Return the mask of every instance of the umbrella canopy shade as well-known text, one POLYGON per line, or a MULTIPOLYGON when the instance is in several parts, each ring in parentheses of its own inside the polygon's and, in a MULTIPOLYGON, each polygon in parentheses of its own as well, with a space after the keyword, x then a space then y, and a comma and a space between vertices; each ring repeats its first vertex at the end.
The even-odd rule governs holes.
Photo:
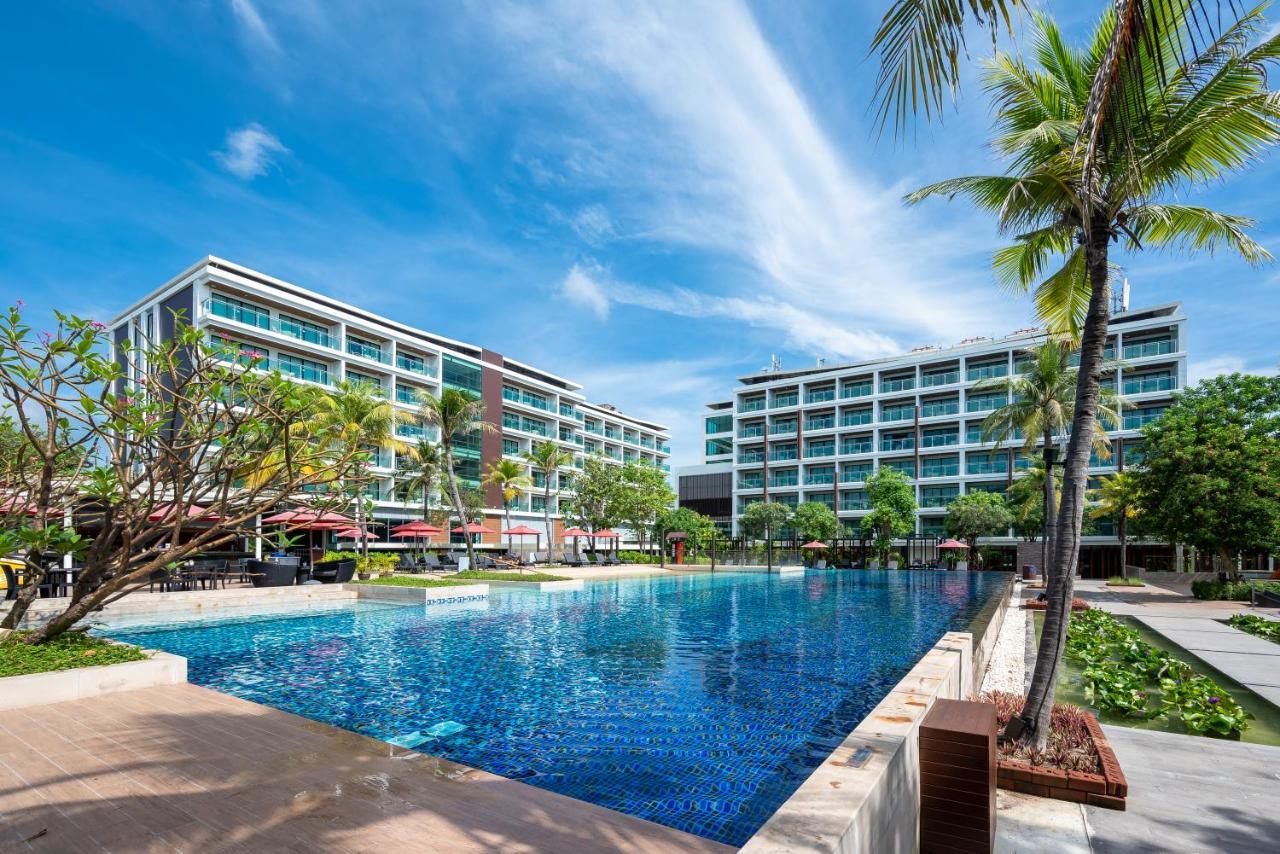
POLYGON ((502 535, 519 536, 539 536, 541 532, 525 525, 519 525, 503 531, 502 535))
MULTIPOLYGON (((18 496, 11 496, 0 501, 0 514, 24 514, 30 516, 37 516, 40 512, 39 508, 35 505, 18 496)), ((51 507, 47 512, 52 516, 62 516, 64 511, 51 507)))
POLYGON ((348 525, 356 524, 354 519, 332 511, 317 511, 306 509, 298 509, 281 512, 261 520, 265 524, 294 524, 322 522, 327 523, 344 523, 348 525))
POLYGON ((442 529, 421 520, 417 520, 395 526, 391 530, 395 535, 416 536, 427 536, 444 533, 442 529))
POLYGON ((968 550, 969 546, 961 542, 954 539, 949 539, 942 542, 938 546, 939 549, 961 549, 968 550))
POLYGON ((800 547, 804 549, 824 549, 829 547, 828 545, 820 541, 815 540, 805 543, 800 547))
POLYGON ((393 532, 389 535, 395 538, 412 539, 423 538, 430 539, 432 535, 427 533, 411 529, 405 531, 393 532))
POLYGON ((669 541, 684 540, 688 538, 687 532, 676 531, 678 532, 670 532, 666 534, 666 539, 669 541))
POLYGON ((591 533, 575 526, 570 528, 566 529, 562 532, 562 537, 588 537, 592 536, 591 533))
POLYGON ((452 529, 452 533, 480 534, 487 533, 493 533, 491 530, 477 523, 469 523, 465 526, 459 526, 452 529))
POLYGON ((594 532, 591 536, 598 539, 610 539, 619 537, 619 535, 611 530, 605 529, 606 530, 594 532))
MULTIPOLYGON (((179 514, 181 509, 177 504, 157 504, 152 512, 148 515, 147 520, 152 522, 169 521, 179 514)), ((197 504, 190 504, 185 509, 185 518, 202 521, 217 521, 221 518, 207 508, 197 504)))
POLYGON ((334 531, 335 535, 339 538, 346 539, 362 539, 366 541, 378 541, 380 538, 372 533, 366 532, 357 527, 342 528, 334 531))

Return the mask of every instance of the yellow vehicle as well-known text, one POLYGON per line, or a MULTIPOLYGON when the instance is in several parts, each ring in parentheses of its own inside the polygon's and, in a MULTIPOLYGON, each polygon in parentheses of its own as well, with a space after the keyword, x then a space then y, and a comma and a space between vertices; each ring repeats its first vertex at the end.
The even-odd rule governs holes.
MULTIPOLYGON (((0 558, 0 566, 10 569, 15 577, 24 570, 25 565, 22 561, 6 558, 0 558)), ((4 591, 0 596, 0 601, 8 597, 8 573, 0 572, 0 591, 4 591)))

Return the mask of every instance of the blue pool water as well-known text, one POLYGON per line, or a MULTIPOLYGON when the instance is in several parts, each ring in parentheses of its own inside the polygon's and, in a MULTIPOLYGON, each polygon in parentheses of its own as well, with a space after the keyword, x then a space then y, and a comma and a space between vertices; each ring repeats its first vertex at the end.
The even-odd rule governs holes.
POLYGON ((378 738, 420 743, 420 750, 733 845, 745 842, 946 630, 964 630, 1006 576, 986 573, 845 572, 776 575, 727 573, 587 582, 586 591, 548 594, 496 590, 488 601, 422 606, 363 604, 311 616, 107 631, 112 637, 186 656, 191 682, 378 738))

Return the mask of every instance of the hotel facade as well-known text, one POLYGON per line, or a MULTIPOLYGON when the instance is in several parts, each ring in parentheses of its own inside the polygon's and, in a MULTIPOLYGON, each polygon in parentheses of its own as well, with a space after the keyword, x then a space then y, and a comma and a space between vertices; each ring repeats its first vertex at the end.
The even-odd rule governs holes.
MULTIPOLYGON (((917 498, 916 537, 942 537, 946 506, 959 495, 979 491, 1004 492, 1029 461, 1020 453, 1021 440, 998 447, 982 440, 982 419, 1006 403, 1005 391, 976 388, 982 381, 1013 376, 1034 347, 1046 340, 1042 330, 1024 330, 999 339, 974 338, 949 347, 927 347, 899 356, 836 366, 820 365, 800 370, 769 369, 740 378, 731 398, 710 403, 704 411, 705 449, 703 465, 681 470, 681 493, 711 505, 713 484, 728 485, 729 522, 736 531, 739 515, 754 501, 775 501, 792 507, 810 501, 826 504, 854 532, 869 509, 865 481, 880 467, 896 468, 909 478, 917 498)), ((1103 384, 1115 389, 1126 404, 1118 428, 1110 431, 1112 456, 1093 455, 1090 466, 1091 486, 1107 474, 1142 459, 1141 427, 1164 412, 1174 392, 1186 386, 1186 317, 1178 303, 1116 313, 1111 320, 1103 384)), ((1117 545, 1109 522, 1102 520, 1085 540, 1086 549, 1117 545)), ((1013 531, 989 541, 994 544, 1014 545, 1013 531)))
MULTIPOLYGON (((168 338, 174 332, 175 314, 229 348, 255 351, 263 357, 263 365, 300 381, 330 388, 341 378, 368 383, 389 399, 401 414, 396 437, 406 443, 439 440, 438 430, 416 419, 419 393, 439 394, 443 388, 457 388, 480 398, 486 403, 486 417, 498 430, 458 443, 456 470, 462 484, 480 488, 487 465, 505 457, 523 463, 522 454, 549 439, 571 453, 574 461, 558 473, 550 501, 554 528, 563 529, 560 505, 587 457, 596 454, 610 462, 645 461, 669 472, 669 432, 664 426, 623 414, 611 405, 590 402, 580 384, 484 348, 403 324, 223 259, 208 256, 133 304, 110 322, 113 346, 168 338)), ((374 480, 365 494, 374 501, 374 521, 393 523, 421 517, 421 502, 398 488, 396 452, 383 450, 374 455, 374 480)), ((544 532, 542 475, 528 470, 533 486, 521 492, 510 507, 512 525, 523 524, 544 532)), ((491 485, 486 487, 488 527, 496 531, 502 526, 502 495, 491 485)), ((483 541, 497 543, 500 538, 486 534, 483 541)))

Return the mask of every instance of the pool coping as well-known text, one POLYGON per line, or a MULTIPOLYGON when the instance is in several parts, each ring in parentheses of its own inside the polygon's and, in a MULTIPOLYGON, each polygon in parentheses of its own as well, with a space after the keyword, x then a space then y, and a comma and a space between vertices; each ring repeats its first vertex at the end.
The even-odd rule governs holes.
POLYGON ((0 712, 94 697, 128 691, 187 682, 188 663, 186 658, 158 650, 144 649, 149 658, 141 660, 4 677, 0 679, 0 712))
POLYGON ((489 583, 480 583, 438 587, 420 587, 385 585, 363 584, 357 582, 343 584, 343 590, 355 593, 358 600, 366 600, 412 604, 430 604, 465 601, 488 598, 489 583))
POLYGON ((947 632, 907 673, 845 739, 757 831, 740 850, 746 854, 788 854, 855 851, 913 851, 918 849, 920 786, 918 732, 922 720, 937 699, 971 699, 977 696, 998 632, 989 629, 1004 618, 1015 582, 1012 574, 971 621, 969 632, 947 632), (855 758, 863 748, 871 752, 859 763, 855 758))

